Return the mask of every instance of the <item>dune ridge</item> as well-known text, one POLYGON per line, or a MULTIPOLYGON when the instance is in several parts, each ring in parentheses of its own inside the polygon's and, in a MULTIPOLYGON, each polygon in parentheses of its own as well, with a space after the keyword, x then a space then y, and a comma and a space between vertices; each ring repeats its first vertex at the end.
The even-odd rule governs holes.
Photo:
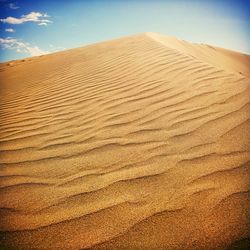
POLYGON ((236 242, 250 237, 250 202, 250 153, 249 133, 250 117, 249 89, 250 85, 250 56, 207 45, 199 45, 154 33, 145 33, 61 52, 0 64, 1 93, 0 120, 0 217, 0 241, 2 246, 22 249, 223 249, 236 242))

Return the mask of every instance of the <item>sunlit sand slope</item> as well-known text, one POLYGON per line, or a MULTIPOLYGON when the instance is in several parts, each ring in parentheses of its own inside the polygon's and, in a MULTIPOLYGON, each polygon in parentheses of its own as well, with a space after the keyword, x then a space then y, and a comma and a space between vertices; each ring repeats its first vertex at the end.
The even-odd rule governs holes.
POLYGON ((249 132, 250 105, 249 101, 250 77, 250 56, 206 45, 198 45, 152 33, 138 35, 39 57, 0 64, 1 93, 0 118, 0 240, 3 247, 18 249, 82 249, 90 247, 94 249, 223 249, 237 241, 250 237, 250 153, 249 132))

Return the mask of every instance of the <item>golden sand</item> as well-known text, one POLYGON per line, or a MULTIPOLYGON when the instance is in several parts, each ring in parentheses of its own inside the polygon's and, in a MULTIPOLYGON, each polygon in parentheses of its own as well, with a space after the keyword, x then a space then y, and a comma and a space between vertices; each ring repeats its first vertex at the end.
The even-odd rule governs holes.
POLYGON ((250 105, 249 101, 250 77, 250 56, 211 46, 194 44, 153 33, 145 33, 67 51, 0 64, 1 93, 0 120, 0 239, 2 247, 16 249, 221 249, 250 236, 250 139, 250 105))

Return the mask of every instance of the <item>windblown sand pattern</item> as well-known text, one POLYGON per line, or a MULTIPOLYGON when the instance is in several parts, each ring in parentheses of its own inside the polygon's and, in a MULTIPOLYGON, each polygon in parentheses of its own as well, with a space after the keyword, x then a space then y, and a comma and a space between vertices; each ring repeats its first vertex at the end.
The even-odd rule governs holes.
POLYGON ((1 91, 0 160, 0 238, 2 247, 17 249, 223 249, 237 241, 250 237, 250 154, 249 131, 250 105, 249 101, 250 75, 250 56, 206 45, 197 45, 153 33, 147 33, 39 57, 0 64, 1 91))

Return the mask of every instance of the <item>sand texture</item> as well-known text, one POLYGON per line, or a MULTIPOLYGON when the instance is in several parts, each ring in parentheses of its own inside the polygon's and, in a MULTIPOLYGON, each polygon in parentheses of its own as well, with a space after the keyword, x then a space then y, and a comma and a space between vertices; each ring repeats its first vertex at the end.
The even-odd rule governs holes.
POLYGON ((38 57, 29 58, 0 64, 1 93, 0 118, 0 238, 2 249, 157 249, 224 249, 250 237, 250 97, 250 56, 204 44, 200 45, 153 33, 146 33, 38 57))

